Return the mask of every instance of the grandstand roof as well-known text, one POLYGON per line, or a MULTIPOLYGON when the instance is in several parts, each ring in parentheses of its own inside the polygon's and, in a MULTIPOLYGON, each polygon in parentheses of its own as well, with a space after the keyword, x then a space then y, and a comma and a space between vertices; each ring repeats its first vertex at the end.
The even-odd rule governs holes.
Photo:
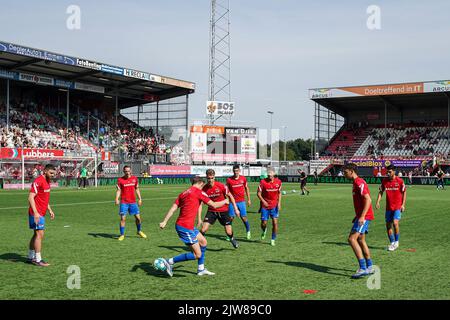
POLYGON ((450 97, 450 80, 436 81, 394 84, 372 85, 347 87, 325 88, 317 88, 309 90, 310 99, 316 102, 330 110, 342 116, 357 110, 367 110, 365 111, 384 109, 385 105, 399 109, 408 108, 421 108, 431 106, 441 106, 447 108, 450 97))
POLYGON ((172 98, 193 93, 195 89, 195 84, 191 82, 149 73, 128 68, 120 67, 91 60, 74 57, 0 41, 0 77, 25 82, 62 88, 93 92, 109 97, 120 96, 120 107, 124 108, 172 98))

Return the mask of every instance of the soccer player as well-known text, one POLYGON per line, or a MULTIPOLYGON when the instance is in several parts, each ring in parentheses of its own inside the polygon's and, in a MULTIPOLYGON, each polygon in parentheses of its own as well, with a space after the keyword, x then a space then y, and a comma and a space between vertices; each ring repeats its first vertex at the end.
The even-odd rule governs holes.
POLYGON ((314 173, 314 185, 317 185, 318 181, 318 176, 317 169, 315 169, 313 175, 314 173))
POLYGON ((277 236, 278 228, 278 223, 279 213, 281 209, 281 193, 282 181, 275 177, 275 171, 272 169, 268 169, 268 178, 261 180, 258 190, 257 195, 260 200, 262 205, 261 212, 261 227, 262 231, 261 240, 265 240, 267 229, 267 222, 269 218, 272 218, 272 234, 271 245, 275 247, 275 241, 277 236))
POLYGON ((29 228, 34 230, 33 236, 30 241, 29 246, 28 262, 40 267, 48 267, 50 264, 42 260, 41 252, 42 250, 42 241, 44 237, 45 223, 45 216, 48 209, 52 221, 55 217, 55 215, 49 204, 50 196, 50 185, 51 179, 55 177, 56 173, 55 167, 51 164, 47 164, 44 169, 43 174, 34 180, 31 187, 28 199, 29 205, 28 216, 29 214, 29 228))
POLYGON ((356 273, 351 276, 355 279, 363 277, 374 272, 372 265, 372 261, 369 249, 366 243, 365 237, 368 232, 370 222, 374 219, 372 204, 370 193, 367 183, 357 175, 357 166, 352 163, 348 163, 343 168, 345 178, 349 179, 353 181, 353 201, 356 215, 352 222, 353 222, 353 226, 349 235, 348 240, 359 262, 359 268, 356 273))
MULTIPOLYGON (((240 213, 240 217, 245 226, 247 239, 250 240, 251 238, 250 225, 248 221, 246 207, 245 197, 247 197, 247 203, 250 208, 251 204, 251 201, 249 189, 246 178, 240 174, 240 165, 233 165, 233 177, 228 178, 226 182, 228 188, 230 192, 233 196, 235 200, 237 206, 240 213)), ((229 215, 233 220, 236 215, 232 202, 229 206, 229 215)))
MULTIPOLYGON (((217 219, 220 223, 224 227, 227 236, 234 248, 238 248, 239 244, 234 237, 232 227, 232 219, 229 213, 229 205, 217 208, 213 207, 208 207, 208 211, 201 225, 201 233, 205 235, 210 226, 214 224, 217 219)), ((211 169, 206 170, 207 183, 202 190, 209 198, 215 202, 222 201, 227 198, 229 199, 229 204, 233 206, 236 215, 241 215, 233 196, 225 185, 215 180, 215 171, 211 169)), ((200 221, 199 219, 198 227, 200 227, 200 221)))
POLYGON ((176 223, 175 228, 181 241, 191 248, 192 253, 184 253, 169 259, 163 259, 166 266, 166 271, 169 276, 173 277, 173 265, 179 262, 198 259, 198 267, 197 276, 210 275, 214 275, 214 273, 209 271, 205 268, 205 254, 207 246, 207 239, 194 227, 196 216, 201 222, 201 204, 202 202, 213 208, 219 208, 229 204, 228 198, 218 202, 212 201, 202 190, 206 182, 201 177, 196 177, 192 179, 192 187, 181 193, 176 200, 166 215, 163 221, 159 225, 161 229, 165 228, 169 220, 179 207, 180 213, 176 223))
POLYGON ((302 170, 297 171, 300 173, 301 186, 300 186, 302 191, 301 195, 305 195, 305 190, 307 193, 308 196, 310 192, 306 187, 307 181, 307 177, 306 173, 302 170))
POLYGON ((80 171, 80 176, 78 189, 80 189, 82 184, 83 184, 83 189, 86 189, 87 181, 87 169, 83 166, 80 171))
POLYGON ((436 175, 437 177, 437 190, 441 189, 444 190, 444 172, 443 172, 440 167, 436 175))
POLYGON ((395 251, 399 246, 399 239, 400 235, 399 222, 401 218, 401 213, 405 211, 406 195, 406 186, 401 178, 396 175, 396 170, 395 166, 391 165, 387 167, 387 178, 384 178, 380 187, 376 204, 376 209, 380 209, 380 201, 384 192, 386 192, 386 211, 385 216, 387 232, 390 242, 389 251, 395 251), (394 227, 395 234, 393 231, 394 227))
POLYGON ((124 166, 123 170, 124 176, 119 178, 117 184, 117 188, 115 201, 116 205, 120 205, 119 207, 120 223, 120 235, 118 239, 119 241, 123 241, 125 237, 125 233, 126 215, 128 214, 134 216, 137 229, 137 234, 142 238, 146 239, 148 237, 141 231, 142 225, 142 220, 140 214, 139 208, 142 204, 142 200, 137 177, 133 176, 131 170, 130 166, 124 166), (138 201, 136 204, 136 193, 138 197, 138 201))

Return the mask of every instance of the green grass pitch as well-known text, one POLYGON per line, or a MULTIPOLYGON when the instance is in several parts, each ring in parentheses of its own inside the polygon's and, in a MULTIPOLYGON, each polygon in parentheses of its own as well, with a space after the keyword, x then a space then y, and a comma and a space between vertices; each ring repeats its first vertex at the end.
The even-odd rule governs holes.
MULTIPOLYGON (((164 231, 157 226, 178 194, 188 186, 164 185, 141 187, 144 203, 141 209, 143 220, 143 230, 148 236, 147 240, 137 238, 133 217, 127 219, 126 239, 122 242, 117 241, 119 219, 118 208, 113 204, 114 188, 105 188, 82 190, 60 189, 52 191, 51 204, 57 216, 53 222, 47 218, 43 257, 53 265, 47 268, 41 268, 24 263, 31 234, 27 220, 27 191, 0 191, 1 236, 0 247, 0 271, 2 278, 0 289, 0 299, 120 299, 248 299, 450 299, 450 278, 448 274, 450 259, 450 196, 447 191, 438 191, 433 187, 414 186, 408 189, 407 207, 401 222, 400 248, 394 252, 386 252, 387 240, 384 219, 384 209, 377 210, 367 239, 375 265, 380 267, 381 288, 370 290, 367 286, 367 278, 355 280, 349 278, 357 268, 357 262, 347 241, 353 215, 350 185, 310 185, 311 196, 299 196, 297 184, 284 184, 288 193, 284 198, 279 222, 280 228, 276 246, 270 247, 270 227, 265 241, 260 241, 259 217, 257 213, 256 184, 252 184, 253 202, 249 215, 252 231, 252 240, 246 240, 244 225, 239 221, 234 221, 234 230, 241 246, 236 250, 225 240, 223 229, 218 222, 209 230, 206 267, 217 274, 212 277, 197 277, 195 261, 184 262, 176 265, 173 279, 153 270, 152 263, 156 257, 169 257, 185 252, 186 248, 178 238, 174 229, 175 215, 164 231), (81 273, 81 289, 67 289, 69 265, 79 266, 81 273), (304 290, 316 290, 315 294, 307 294, 304 290), (297 189, 297 193, 289 193, 293 189, 297 189)), ((370 185, 372 199, 375 203, 378 186, 370 185)))

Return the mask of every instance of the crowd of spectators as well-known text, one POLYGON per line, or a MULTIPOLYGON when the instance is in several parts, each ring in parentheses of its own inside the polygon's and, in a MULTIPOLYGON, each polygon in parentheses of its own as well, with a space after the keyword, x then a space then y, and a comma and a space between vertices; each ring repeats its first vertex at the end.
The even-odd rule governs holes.
POLYGON ((74 151, 82 151, 81 147, 87 144, 100 151, 120 151, 125 157, 142 156, 153 154, 170 154, 172 149, 167 143, 164 136, 153 132, 152 128, 146 130, 122 115, 115 116, 107 112, 94 112, 90 114, 79 112, 74 113, 69 120, 69 128, 66 128, 67 121, 66 114, 58 110, 43 106, 31 101, 12 101, 10 112, 10 125, 8 131, 6 127, 6 105, 0 101, 0 147, 12 147, 59 149, 74 151))
MULTIPOLYGON (((82 147, 88 147, 87 143, 84 139, 71 129, 63 128, 60 124, 57 119, 44 113, 40 113, 37 105, 32 102, 22 103, 18 104, 10 110, 10 125, 7 129, 7 125, 6 116, 0 117, 0 147, 15 148, 32 148, 51 149, 77 151, 82 151, 82 147)), ((0 105, 0 114, 6 115, 5 106, 2 102, 0 105)))

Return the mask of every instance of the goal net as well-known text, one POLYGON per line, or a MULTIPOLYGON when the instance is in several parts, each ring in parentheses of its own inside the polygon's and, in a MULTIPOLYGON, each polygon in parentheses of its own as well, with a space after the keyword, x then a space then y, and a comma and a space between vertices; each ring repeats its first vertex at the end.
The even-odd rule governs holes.
POLYGON ((44 167, 48 164, 54 165, 56 169, 56 175, 51 184, 52 187, 75 187, 79 185, 80 177, 80 172, 83 167, 87 169, 87 181, 90 186, 98 187, 98 160, 96 156, 47 156, 43 154, 22 155, 19 159, 10 160, 4 159, 0 160, 0 177, 3 181, 3 189, 20 189, 24 190, 30 187, 33 180, 43 173, 44 167))

